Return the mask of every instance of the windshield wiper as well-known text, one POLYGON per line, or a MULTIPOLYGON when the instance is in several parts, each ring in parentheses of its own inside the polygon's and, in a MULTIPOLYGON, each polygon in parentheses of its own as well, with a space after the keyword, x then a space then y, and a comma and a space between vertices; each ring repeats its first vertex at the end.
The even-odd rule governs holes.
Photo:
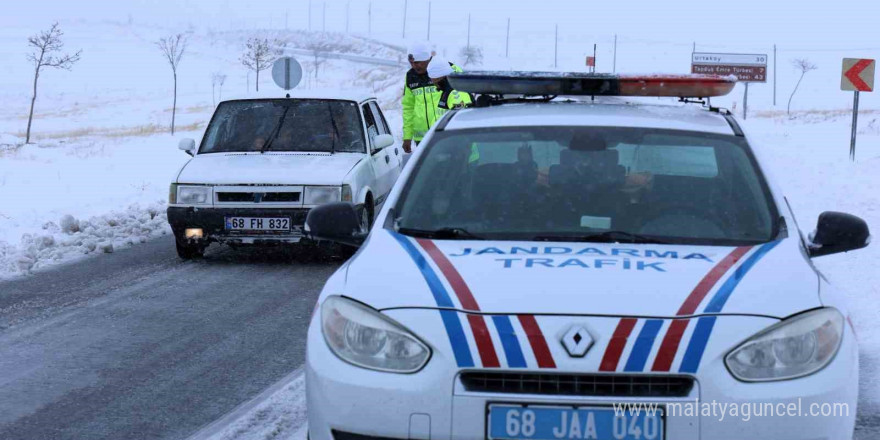
POLYGON ((286 105, 284 110, 277 124, 270 133, 269 138, 263 146, 260 151, 261 154, 270 149, 272 143, 279 134, 288 112, 291 107, 290 105, 286 105))
POLYGON ((480 240, 485 240, 485 238, 471 233, 464 228, 447 227, 434 230, 426 230, 410 228, 397 228, 397 232, 405 235, 423 238, 444 239, 457 239, 480 240))
POLYGON ((669 244, 671 243, 649 236, 641 235, 623 231, 612 230, 600 233, 580 235, 541 235, 533 237, 533 240, 538 241, 582 242, 586 242, 609 243, 622 242, 638 244, 669 244))

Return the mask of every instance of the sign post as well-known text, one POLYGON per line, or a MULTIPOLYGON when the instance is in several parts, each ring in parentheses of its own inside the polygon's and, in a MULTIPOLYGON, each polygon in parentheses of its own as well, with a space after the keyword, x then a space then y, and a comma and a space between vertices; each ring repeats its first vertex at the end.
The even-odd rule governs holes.
POLYGON ((708 74, 726 76, 733 75, 737 77, 738 82, 745 83, 745 92, 743 103, 743 119, 747 119, 748 86, 750 82, 767 83, 767 68, 768 56, 764 54, 749 54, 715 53, 693 52, 691 73, 698 74, 708 74))
POLYGON ((854 162, 857 134, 859 96, 860 92, 872 92, 874 87, 875 65, 875 60, 871 59, 862 59, 844 58, 843 62, 841 82, 841 91, 854 91, 853 120, 850 149, 850 159, 854 162))

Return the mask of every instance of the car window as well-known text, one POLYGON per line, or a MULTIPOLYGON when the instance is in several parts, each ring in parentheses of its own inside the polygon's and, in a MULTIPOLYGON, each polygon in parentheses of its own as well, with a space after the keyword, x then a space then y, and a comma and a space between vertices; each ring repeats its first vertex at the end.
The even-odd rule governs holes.
POLYGON ((384 117, 384 115, 379 107, 376 102, 370 102, 369 104, 371 109, 378 128, 380 134, 391 134, 387 122, 384 117))
POLYGON ((208 126, 199 153, 279 151, 355 152, 365 152, 363 130, 356 103, 348 101, 308 99, 229 101, 220 104, 208 126))
POLYGON ((364 118, 367 128, 367 133, 369 137, 371 146, 375 143, 375 138, 379 133, 377 124, 369 105, 365 103, 362 108, 364 114, 364 118))
POLYGON ((778 218, 766 186, 743 138, 701 133, 650 129, 602 127, 516 127, 491 129, 453 130, 438 133, 426 148, 395 209, 399 228, 418 230, 457 228, 486 238, 515 240, 542 237, 580 237, 612 231, 649 237, 666 242, 707 244, 764 242, 772 239, 778 218))

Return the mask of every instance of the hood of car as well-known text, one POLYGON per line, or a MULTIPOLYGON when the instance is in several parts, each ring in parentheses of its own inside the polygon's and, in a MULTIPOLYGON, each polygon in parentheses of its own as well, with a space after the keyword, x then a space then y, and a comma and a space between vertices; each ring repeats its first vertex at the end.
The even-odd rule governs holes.
POLYGON ((344 153, 296 153, 268 152, 264 154, 256 153, 217 153, 197 155, 188 162, 181 171, 177 179, 177 183, 212 184, 270 184, 293 185, 340 185, 345 177, 356 164, 363 159, 364 154, 344 153))
POLYGON ((502 314, 539 314, 665 317, 711 314, 741 314, 782 318, 801 311, 821 306, 818 291, 818 276, 801 252, 796 237, 758 245, 737 247, 637 244, 432 240, 408 237, 383 229, 376 229, 348 266, 344 294, 378 309, 409 308, 450 308, 502 314))

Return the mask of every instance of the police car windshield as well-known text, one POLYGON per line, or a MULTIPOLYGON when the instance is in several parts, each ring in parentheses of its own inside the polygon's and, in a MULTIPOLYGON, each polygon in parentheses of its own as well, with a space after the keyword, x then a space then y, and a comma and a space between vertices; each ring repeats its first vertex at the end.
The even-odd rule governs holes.
POLYGON ((779 219, 764 181, 743 138, 702 133, 651 129, 606 127, 515 127, 507 128, 456 130, 435 133, 395 208, 399 231, 459 230, 488 240, 585 240, 697 244, 747 244, 773 240, 779 219))
POLYGON ((282 151, 339 152, 366 152, 362 126, 355 102, 334 100, 300 99, 273 100, 229 101, 220 104, 208 127, 199 153, 282 151))

